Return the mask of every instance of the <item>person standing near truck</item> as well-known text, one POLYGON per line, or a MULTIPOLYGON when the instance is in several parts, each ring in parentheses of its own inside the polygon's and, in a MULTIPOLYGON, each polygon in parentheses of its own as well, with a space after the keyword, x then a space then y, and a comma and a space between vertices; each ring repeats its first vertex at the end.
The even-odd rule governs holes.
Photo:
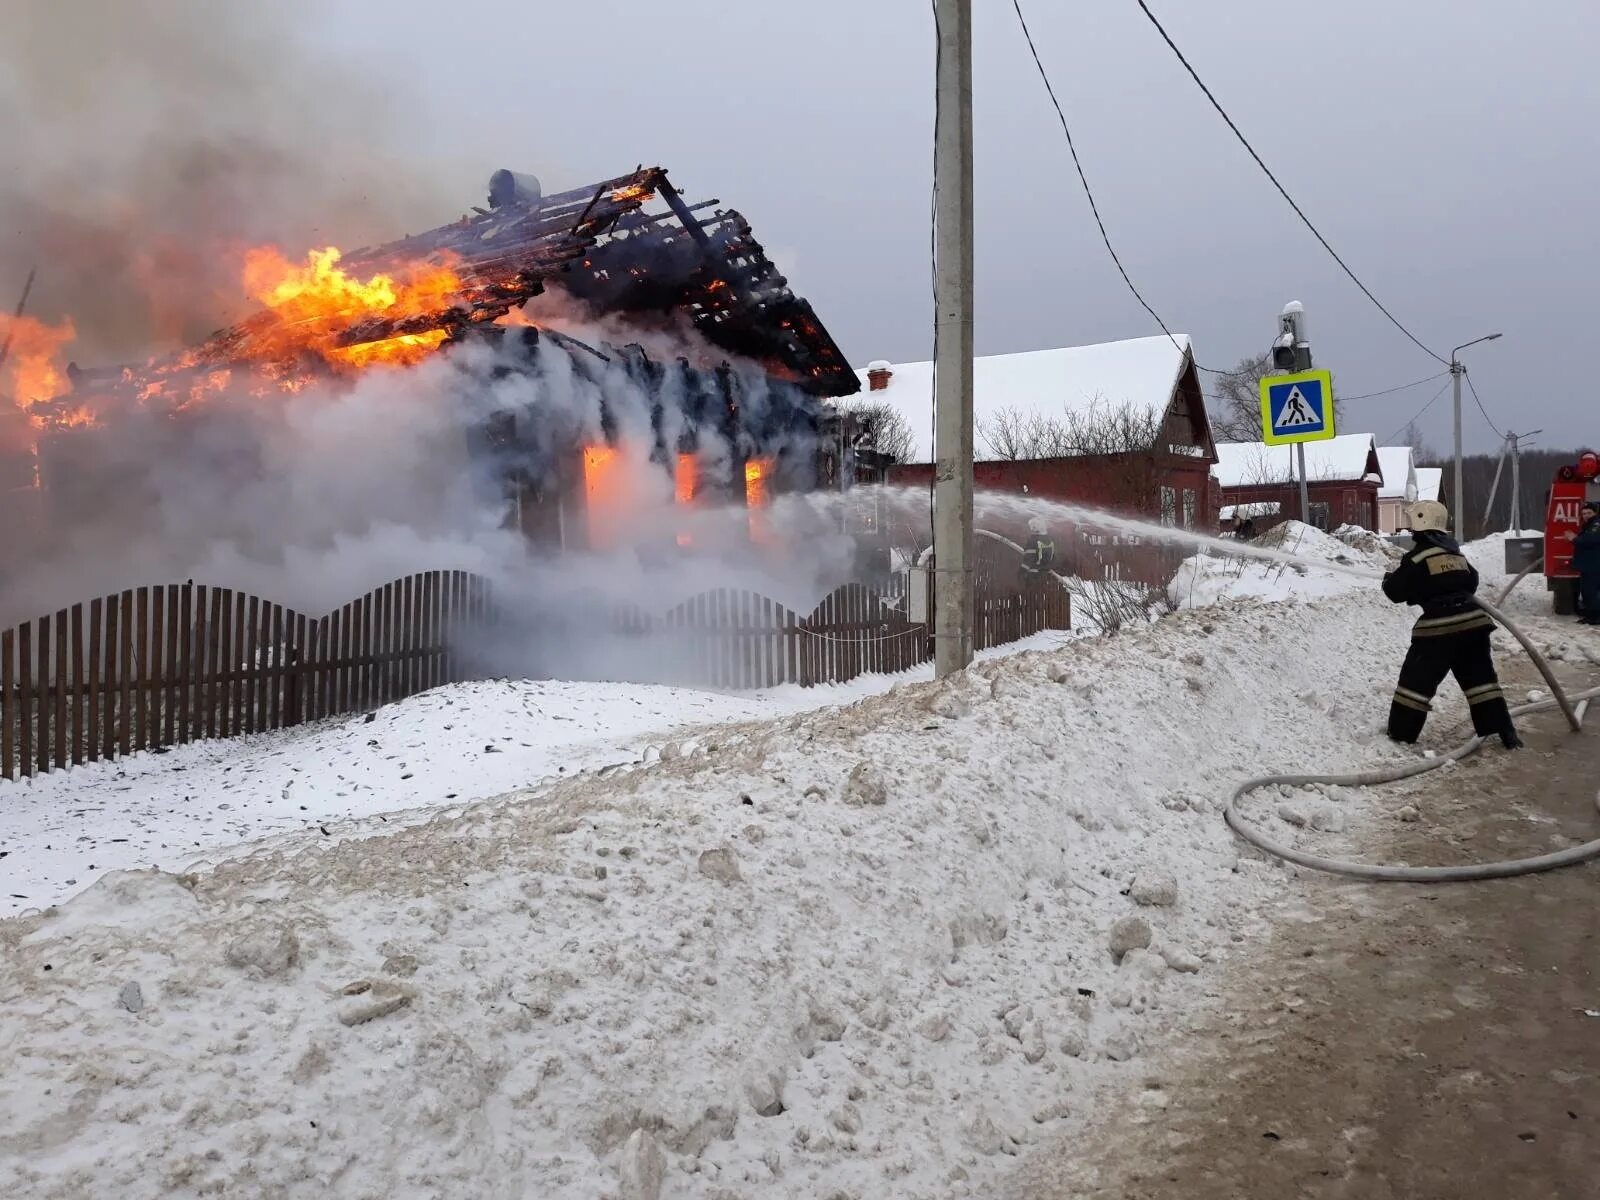
POLYGON ((1600 508, 1592 501, 1585 501, 1580 510, 1581 529, 1573 538, 1572 566, 1579 576, 1579 594, 1578 619, 1583 624, 1600 625, 1600 508))

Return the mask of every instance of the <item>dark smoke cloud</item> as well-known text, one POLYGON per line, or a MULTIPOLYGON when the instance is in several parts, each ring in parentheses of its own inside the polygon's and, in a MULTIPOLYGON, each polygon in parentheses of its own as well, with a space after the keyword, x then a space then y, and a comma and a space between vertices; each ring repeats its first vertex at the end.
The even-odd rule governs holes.
POLYGON ((42 317, 73 317, 80 337, 70 353, 84 365, 121 361, 194 341, 250 310, 239 286, 239 253, 252 243, 277 242, 294 255, 313 244, 358 245, 445 222, 478 198, 467 173, 405 157, 404 80, 364 80, 320 56, 297 32, 315 26, 316 5, 306 0, 277 0, 267 5, 196 0, 0 0, 0 108, 17 119, 0 123, 0 304, 7 307, 31 265, 40 269, 30 309, 42 317))

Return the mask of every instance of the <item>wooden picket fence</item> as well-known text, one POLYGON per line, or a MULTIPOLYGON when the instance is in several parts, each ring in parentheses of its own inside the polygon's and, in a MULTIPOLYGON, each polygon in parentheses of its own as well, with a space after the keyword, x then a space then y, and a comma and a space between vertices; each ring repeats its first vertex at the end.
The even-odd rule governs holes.
POLYGON ((487 581, 463 572, 427 572, 396 580, 318 619, 245 593, 189 583, 131 589, 71 607, 0 632, 0 775, 8 779, 199 739, 250 734, 378 706, 471 674, 461 631, 488 620, 487 581))
MULTIPOLYGON (((720 588, 693 597, 656 619, 633 609, 619 625, 639 641, 638 659, 653 663, 667 682, 745 690, 795 684, 803 687, 844 682, 866 673, 895 674, 933 659, 932 630, 925 624, 907 620, 903 598, 892 600, 857 582, 836 587, 805 617, 755 592, 720 588)), ((1070 599, 1065 587, 1054 582, 1023 590, 1004 590, 980 576, 976 590, 974 641, 977 650, 1000 646, 1046 629, 1070 629, 1070 599)))
MULTIPOLYGON (((487 580, 464 572, 426 572, 397 580, 316 619, 245 593, 190 583, 131 589, 71 607, 0 632, 0 777, 9 779, 200 739, 246 735, 374 708, 450 682, 484 678, 495 671, 494 646, 528 636, 494 607, 487 580)), ((835 588, 805 617, 755 592, 719 588, 694 596, 657 617, 636 608, 610 616, 590 635, 621 639, 648 680, 737 689, 844 682, 864 673, 898 673, 932 659, 931 629, 907 619, 903 607, 860 583, 835 588)), ((1048 629, 1070 629, 1069 595, 1057 584, 1017 591, 980 576, 976 593, 975 644, 982 650, 1048 629)))

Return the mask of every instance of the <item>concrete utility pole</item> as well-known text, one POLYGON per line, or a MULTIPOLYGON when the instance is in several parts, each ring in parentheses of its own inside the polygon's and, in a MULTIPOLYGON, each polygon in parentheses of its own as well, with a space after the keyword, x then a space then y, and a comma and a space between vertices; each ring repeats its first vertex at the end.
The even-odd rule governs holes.
POLYGON ((1523 511, 1521 507, 1520 478, 1520 445, 1522 441, 1531 441, 1535 435, 1542 433, 1542 428, 1523 434, 1508 433, 1507 438, 1511 445, 1512 471, 1512 528, 1515 533, 1520 535, 1523 530, 1523 511))
POLYGON ((972 0, 935 0, 938 46, 935 170, 936 333, 934 550, 935 566, 935 675, 940 679, 966 667, 973 659, 973 223, 972 0))
POLYGON ((1463 481, 1462 389, 1462 379, 1466 369, 1458 360, 1459 351, 1474 345, 1500 338, 1503 334, 1496 332, 1453 348, 1449 367, 1453 384, 1454 432, 1454 479, 1451 508, 1453 530, 1458 540, 1465 537, 1465 504, 1463 481))

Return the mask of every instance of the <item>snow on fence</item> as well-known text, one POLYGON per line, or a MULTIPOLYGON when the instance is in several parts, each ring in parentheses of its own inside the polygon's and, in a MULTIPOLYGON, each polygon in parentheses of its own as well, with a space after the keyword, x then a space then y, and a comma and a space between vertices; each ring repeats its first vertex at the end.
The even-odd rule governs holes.
MULTIPOLYGON (((446 683, 485 677, 488 659, 479 662, 471 649, 515 633, 496 610, 487 580, 461 571, 415 574, 380 587, 318 619, 244 593, 190 583, 129 589, 0 631, 0 777, 8 779, 195 740, 256 733, 381 706, 446 683)), ((931 630, 863 584, 837 587, 805 618, 758 593, 720 588, 691 598, 656 618, 636 608, 613 615, 612 635, 639 639, 639 659, 685 683, 739 689, 843 682, 865 673, 897 673, 932 659, 931 630)), ((975 643, 980 650, 1070 625, 1070 597, 1058 583, 1017 591, 980 576, 976 592, 975 643)))

